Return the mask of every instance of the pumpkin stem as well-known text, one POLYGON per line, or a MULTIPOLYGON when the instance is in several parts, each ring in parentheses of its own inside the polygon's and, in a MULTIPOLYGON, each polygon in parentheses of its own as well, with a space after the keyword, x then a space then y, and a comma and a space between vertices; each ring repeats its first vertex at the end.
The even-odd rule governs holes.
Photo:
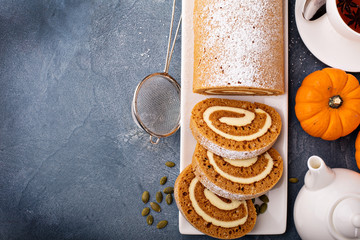
POLYGON ((329 103, 328 103, 331 108, 335 108, 336 109, 340 107, 342 105, 343 101, 342 98, 338 95, 336 95, 329 98, 329 103))

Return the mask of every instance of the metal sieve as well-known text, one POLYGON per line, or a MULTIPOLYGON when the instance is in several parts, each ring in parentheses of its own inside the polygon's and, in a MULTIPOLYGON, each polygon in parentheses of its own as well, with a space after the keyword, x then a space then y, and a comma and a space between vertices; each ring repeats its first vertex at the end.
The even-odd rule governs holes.
POLYGON ((174 19, 175 5, 176 0, 174 0, 173 3, 172 14, 168 42, 164 72, 154 73, 147 76, 138 84, 135 90, 131 108, 132 112, 132 116, 136 124, 150 135, 150 142, 153 144, 157 144, 161 138, 169 136, 176 132, 180 126, 180 86, 175 79, 168 74, 169 67, 176 40, 181 23, 181 15, 180 17, 172 44, 171 43, 171 35, 172 37, 174 19))

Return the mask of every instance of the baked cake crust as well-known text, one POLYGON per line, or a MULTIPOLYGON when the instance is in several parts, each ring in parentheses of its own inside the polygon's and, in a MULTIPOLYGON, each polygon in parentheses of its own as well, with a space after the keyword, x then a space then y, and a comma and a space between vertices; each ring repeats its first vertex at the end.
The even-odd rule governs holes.
POLYGON ((193 92, 202 94, 251 95, 278 95, 284 93, 284 39, 283 0, 250 0, 246 1, 230 0, 195 0, 193 17, 194 33, 194 59, 193 92))

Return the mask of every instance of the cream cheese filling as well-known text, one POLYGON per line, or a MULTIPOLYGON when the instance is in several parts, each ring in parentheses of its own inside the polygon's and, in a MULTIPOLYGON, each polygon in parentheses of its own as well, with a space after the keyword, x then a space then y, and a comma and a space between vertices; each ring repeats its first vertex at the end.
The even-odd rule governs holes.
POLYGON ((205 188, 204 190, 204 194, 207 199, 209 200, 212 205, 220 209, 225 210, 232 210, 239 207, 242 203, 242 201, 235 200, 231 200, 231 202, 227 203, 220 199, 217 195, 205 188))
MULTIPOLYGON (((255 113, 261 113, 266 114, 266 118, 265 123, 257 132, 249 135, 239 136, 233 135, 226 133, 215 127, 210 119, 210 115, 214 112, 222 110, 234 112, 244 114, 246 116, 238 118, 235 121, 234 118, 230 118, 224 117, 223 122, 229 125, 242 126, 246 125, 252 122, 253 120, 252 116, 253 112, 244 109, 224 106, 213 106, 208 108, 204 111, 203 116, 204 120, 211 130, 223 137, 233 140, 238 141, 248 141, 253 140, 265 134, 271 126, 272 122, 270 115, 266 112, 261 109, 255 109, 255 113)), ((218 120, 221 121, 222 117, 218 120)), ((255 114, 254 117, 255 119, 255 114)))
POLYGON ((225 93, 233 93, 249 95, 255 95, 256 93, 272 95, 273 93, 273 92, 265 90, 255 90, 254 92, 250 91, 240 90, 205 90, 205 92, 210 94, 225 93))
POLYGON ((210 164, 215 168, 213 169, 223 177, 233 182, 244 184, 250 184, 263 179, 271 172, 274 163, 272 157, 266 152, 263 156, 268 160, 267 165, 263 171, 257 175, 252 177, 246 178, 240 177, 236 177, 225 172, 219 168, 214 159, 213 154, 212 152, 208 151, 207 150, 207 155, 209 159, 210 164))
POLYGON ((237 90, 206 90, 205 92, 210 94, 223 93, 235 93, 242 94, 253 95, 256 93, 254 92, 249 91, 237 90))
POLYGON ((265 94, 271 95, 275 93, 265 90, 260 90, 256 89, 253 93, 251 90, 245 91, 247 90, 205 90, 205 92, 210 94, 223 93, 233 93, 242 94, 251 95, 255 95, 256 93, 265 94))
POLYGON ((233 159, 223 158, 223 160, 234 166, 239 167, 248 167, 252 165, 257 162, 258 157, 256 155, 256 157, 248 159, 233 159))
POLYGON ((239 108, 227 107, 226 106, 227 110, 241 114, 242 114, 246 115, 242 117, 223 117, 219 118, 219 121, 228 125, 235 126, 239 126, 239 127, 248 125, 249 124, 255 119, 255 113, 239 108))
POLYGON ((201 209, 195 197, 195 187, 198 182, 198 178, 194 178, 191 182, 189 188, 189 195, 191 203, 194 208, 196 213, 204 219, 205 221, 210 222, 215 225, 218 226, 226 228, 230 228, 238 226, 243 224, 246 222, 248 215, 247 209, 247 205, 245 201, 240 201, 242 202, 240 203, 245 205, 246 213, 247 214, 243 217, 237 220, 231 221, 224 221, 216 219, 210 216, 201 209))

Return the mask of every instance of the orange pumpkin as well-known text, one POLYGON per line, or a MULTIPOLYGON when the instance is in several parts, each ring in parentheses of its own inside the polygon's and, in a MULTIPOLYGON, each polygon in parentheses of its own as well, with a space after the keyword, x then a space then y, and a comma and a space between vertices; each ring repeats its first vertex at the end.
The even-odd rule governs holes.
POLYGON ((304 131, 312 136, 321 138, 325 140, 334 140, 347 135, 357 128, 360 122, 360 89, 359 82, 354 76, 339 69, 330 68, 326 68, 321 70, 313 72, 305 78, 297 92, 295 100, 295 113, 304 131))
POLYGON ((355 144, 355 157, 358 168, 360 169, 360 130, 359 132, 356 139, 355 144))

